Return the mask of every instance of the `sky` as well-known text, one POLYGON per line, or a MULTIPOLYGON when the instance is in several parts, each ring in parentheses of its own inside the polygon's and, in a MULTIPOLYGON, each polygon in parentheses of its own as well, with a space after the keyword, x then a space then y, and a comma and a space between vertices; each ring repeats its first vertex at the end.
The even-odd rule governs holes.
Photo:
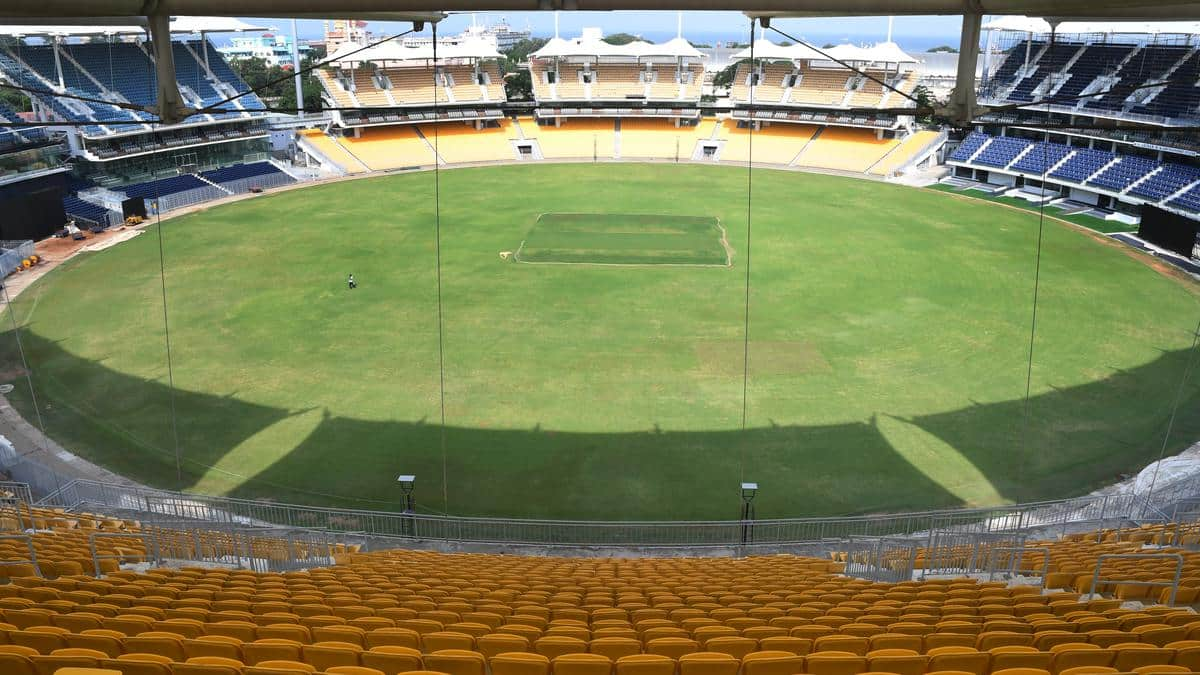
MULTIPOLYGON (((641 34, 653 39, 673 36, 676 30, 677 12, 621 11, 617 12, 559 12, 560 33, 564 38, 578 35, 582 27, 601 27, 606 34, 621 32, 641 34)), ((887 17, 849 18, 787 19, 776 20, 775 27, 795 36, 833 41, 882 41, 887 33, 887 17)), ((683 35, 696 41, 712 41, 720 38, 745 40, 749 29, 749 20, 739 12, 684 12, 683 17, 683 35)), ((903 43, 902 38, 918 39, 922 42, 957 43, 961 19, 956 16, 928 16, 924 17, 895 17, 894 36, 903 43)), ((554 29, 554 12, 521 12, 495 13, 481 12, 474 15, 479 23, 496 23, 503 17, 515 28, 531 27, 535 35, 551 36, 554 29)), ((438 29, 441 34, 456 34, 471 23, 471 14, 458 14, 444 20, 438 29)), ((409 24, 371 22, 369 29, 378 35, 408 30, 409 24)), ((299 21, 301 38, 319 38, 322 33, 321 21, 299 21)), ((290 34, 290 20, 263 18, 259 25, 275 26, 290 34)), ((777 42, 785 39, 767 30, 767 37, 777 42)))

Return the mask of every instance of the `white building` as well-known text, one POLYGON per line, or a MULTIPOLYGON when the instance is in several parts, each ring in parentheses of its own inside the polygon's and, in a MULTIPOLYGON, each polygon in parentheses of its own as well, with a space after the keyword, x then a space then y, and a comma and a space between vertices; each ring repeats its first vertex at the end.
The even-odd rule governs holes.
MULTIPOLYGON (((233 37, 230 46, 221 47, 217 49, 228 61, 252 58, 262 58, 271 66, 291 65, 292 41, 290 36, 265 33, 260 36, 233 37)), ((301 60, 311 48, 309 45, 301 44, 299 49, 301 60)))

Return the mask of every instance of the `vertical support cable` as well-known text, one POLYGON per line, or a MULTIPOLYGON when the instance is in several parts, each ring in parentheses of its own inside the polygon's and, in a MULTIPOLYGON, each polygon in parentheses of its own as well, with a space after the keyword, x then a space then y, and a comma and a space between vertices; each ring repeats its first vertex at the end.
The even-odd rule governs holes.
MULTIPOLYGON (((1038 214, 1038 229, 1035 262, 1035 271, 1030 328, 1027 356, 1027 368, 1023 409, 1023 418, 1017 479, 1022 482, 1028 463, 1028 443, 1032 412, 1032 371, 1034 359, 1038 306, 1040 291, 1040 274, 1045 221, 1046 179, 1048 175, 1049 147, 1050 132, 1048 127, 1045 132, 1042 150, 1043 169, 1042 173, 1038 214)), ((1052 27, 1047 54, 1053 56, 1056 44, 1056 23, 1052 27)), ((1047 103, 1047 122, 1050 123, 1050 103, 1047 103)), ((1047 79, 1052 88, 1054 85, 1052 73, 1047 79)))
POLYGON ((442 288, 440 218, 440 156, 438 136, 438 99, 437 56, 438 49, 437 22, 431 23, 433 47, 434 85, 433 111, 434 115, 433 133, 434 137, 434 179, 435 241, 438 335, 440 439, 442 474, 443 511, 449 512, 448 497, 446 424, 444 350, 444 334, 442 288))
POLYGON ((163 230, 163 224, 161 218, 161 196, 156 188, 156 224, 160 271, 160 279, 162 299, 162 311, 166 360, 168 379, 170 415, 175 464, 177 473, 177 489, 183 491, 182 461, 177 422, 176 393, 173 375, 173 363, 168 316, 167 288, 165 280, 165 260, 163 230))
POLYGON ((753 168, 753 144, 755 117, 754 110, 754 92, 757 81, 754 32, 756 18, 750 18, 750 81, 748 102, 749 107, 747 185, 746 222, 746 259, 743 340, 743 381, 741 423, 743 434, 739 455, 739 482, 745 482, 745 445, 744 433, 747 428, 748 403, 749 355, 749 332, 751 284, 751 235, 753 168))

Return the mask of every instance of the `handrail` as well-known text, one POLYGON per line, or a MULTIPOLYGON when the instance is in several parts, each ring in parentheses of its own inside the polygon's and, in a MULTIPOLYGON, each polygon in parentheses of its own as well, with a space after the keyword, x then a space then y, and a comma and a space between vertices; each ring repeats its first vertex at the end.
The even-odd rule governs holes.
MULTIPOLYGON (((1050 551, 1048 547, 1040 546, 1028 546, 1023 544, 1019 546, 1002 546, 992 548, 989 553, 988 566, 988 574, 987 581, 992 581, 996 572, 997 554, 1002 551, 1017 552, 1021 554, 1014 558, 1018 563, 1024 558, 1023 554, 1028 551, 1038 551, 1043 553, 1043 567, 1041 577, 1043 587, 1049 570, 1050 560, 1050 551)), ((1009 570, 1012 571, 1014 567, 1010 566, 1009 570)))
POLYGON ((1105 554, 1098 557, 1095 567, 1092 582, 1089 588, 1090 594, 1097 594, 1099 583, 1130 585, 1154 587, 1170 587, 1171 589, 1167 605, 1174 606, 1183 567, 1183 557, 1179 554, 1163 554, 1105 554), (1104 562, 1113 559, 1174 559, 1176 563, 1176 569, 1174 578, 1172 582, 1161 582, 1111 579, 1100 579, 1100 572, 1104 562))
POLYGON ((146 545, 146 557, 155 563, 161 563, 161 556, 159 555, 157 535, 150 533, 124 532, 92 532, 89 536, 89 547, 93 564, 93 573, 98 578, 104 576, 100 566, 100 559, 111 559, 115 558, 119 560, 123 556, 119 554, 107 555, 100 555, 97 546, 97 538, 142 539, 146 545))
POLYGON ((43 577, 45 576, 42 572, 37 562, 36 550, 34 546, 32 536, 28 535, 0 535, 0 540, 17 540, 24 541, 29 551, 29 558, 25 559, 12 559, 0 560, 0 567, 17 565, 27 563, 31 564, 36 574, 43 577))
MULTIPOLYGON (((363 532, 375 536, 396 536, 428 540, 471 541, 476 543, 568 546, 725 547, 739 544, 741 521, 585 521, 452 516, 334 508, 209 496, 78 479, 69 482, 38 502, 42 505, 75 507, 86 503, 89 508, 128 513, 137 518, 153 521, 161 517, 238 526, 271 526, 335 532, 363 532)), ((809 543, 852 536, 925 538, 932 532, 967 534, 1025 533, 1087 521, 1128 519, 1138 507, 1133 495, 1106 495, 1046 501, 1010 506, 873 515, 755 520, 756 544, 775 545, 809 543)))

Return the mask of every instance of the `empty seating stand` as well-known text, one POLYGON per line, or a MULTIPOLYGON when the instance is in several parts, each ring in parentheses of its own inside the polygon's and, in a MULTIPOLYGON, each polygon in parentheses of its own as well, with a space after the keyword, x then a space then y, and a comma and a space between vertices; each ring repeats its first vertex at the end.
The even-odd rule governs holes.
MULTIPOLYGON (((280 675, 284 673, 502 675, 826 675, 966 673, 970 675, 1073 675, 1077 673, 1200 673, 1200 613, 1163 604, 1165 591, 1120 580, 1172 580, 1180 563, 1178 603, 1192 604, 1200 597, 1200 527, 1189 522, 1086 532, 1035 542, 1017 558, 996 561, 1026 573, 1045 571, 1044 588, 962 577, 880 583, 841 574, 857 554, 834 549, 825 557, 777 555, 730 558, 580 558, 394 550, 360 553, 355 546, 328 545, 335 564, 280 573, 211 567, 147 568, 147 543, 133 535, 154 531, 170 553, 178 555, 194 542, 133 520, 11 503, 0 507, 0 532, 33 531, 36 566, 19 540, 0 541, 0 616, 0 673, 15 675, 64 674, 60 668, 98 668, 127 675, 280 675), (1164 558, 1101 561, 1103 556, 1144 550, 1179 555, 1179 560, 1164 558), (87 542, 101 532, 105 559, 94 565, 87 542), (1091 587, 1099 564, 1104 571, 1099 588, 1091 587)), ((227 546, 218 532, 197 533, 200 548, 227 546)), ((937 556, 918 547, 915 567, 925 570, 937 556)), ((237 554, 268 555, 272 542, 260 542, 237 554)), ((949 555, 970 557, 970 546, 949 555)))
POLYGON ((1130 92, 1126 89, 1141 83, 1159 81, 1165 77, 1167 71, 1171 68, 1189 51, 1190 47, 1170 45, 1148 45, 1141 48, 1116 71, 1117 82, 1107 89, 1115 90, 1114 94, 1087 99, 1084 109, 1121 111, 1130 92))
POLYGON ((1033 143, 1029 140, 1011 137, 995 137, 982 151, 973 162, 982 165, 1002 168, 1007 166, 1033 143))
POLYGON ((108 225, 108 210, 102 206, 83 200, 77 197, 67 195, 63 199, 64 212, 69 216, 75 218, 81 218, 102 225, 108 225))
POLYGON ((1078 183, 1082 183, 1116 158, 1116 153, 1085 148, 1075 149, 1075 154, 1067 161, 1050 173, 1050 177, 1078 183))
POLYGON ((1089 180, 1087 184, 1119 192, 1124 190, 1158 167, 1158 162, 1146 158, 1130 156, 1122 156, 1118 161, 1089 180))
MULTIPOLYGON (((59 67, 66 92, 115 103, 154 104, 156 96, 156 71, 146 51, 138 43, 114 42, 76 44, 65 42, 60 44, 61 54, 56 63, 53 46, 22 44, 0 50, 0 68, 10 80, 39 88, 57 87, 59 67)), ((179 83, 189 103, 196 106, 213 105, 226 98, 229 92, 248 92, 249 88, 207 41, 173 42, 173 51, 179 83), (202 54, 208 49, 207 66, 202 54)), ((65 120, 96 123, 84 127, 84 133, 92 137, 148 128, 129 123, 152 121, 152 115, 98 102, 67 101, 51 95, 33 94, 57 115, 65 120)), ((245 110, 263 109, 262 101, 255 94, 247 94, 234 103, 222 106, 230 112, 214 114, 214 119, 249 118, 245 110)))
POLYGON ((1061 105, 1074 106, 1079 102, 1078 96, 1098 77, 1115 71, 1134 48, 1134 45, 1119 45, 1095 44, 1089 45, 1066 73, 1069 77, 1052 95, 1061 105))
POLYGON ((948 159, 955 161, 964 162, 969 160, 991 137, 985 133, 977 132, 971 132, 951 154, 948 159))
POLYGON ((1040 174, 1044 173, 1064 159, 1072 152, 1072 148, 1061 144, 1045 142, 1039 142, 1011 167, 1015 171, 1032 174, 1040 174))
POLYGON ((1014 101, 1028 102, 1034 99, 1034 91, 1048 78, 1061 72, 1064 67, 1081 47, 1078 43, 1055 42, 1047 45, 1036 61, 1036 67, 1030 75, 1018 82, 1007 98, 1014 101))
POLYGON ((1175 71, 1171 72, 1167 79, 1171 82, 1145 103, 1134 107, 1133 112, 1172 118, 1194 116, 1200 109, 1200 86, 1196 85, 1200 77, 1200 51, 1192 53, 1175 71))
POLYGON ((1162 164, 1161 170, 1134 186, 1128 193, 1154 201, 1159 201, 1171 196, 1200 179, 1200 168, 1170 163, 1162 164))
POLYGON ((248 164, 236 164, 220 169, 201 172, 200 176, 212 183, 221 184, 261 176, 270 175, 274 176, 284 174, 279 168, 269 162, 256 162, 248 164))
POLYGON ((1200 213, 1200 184, 1197 184, 1184 193, 1173 199, 1167 202, 1172 206, 1192 212, 1200 213))
POLYGON ((127 197, 134 198, 154 199, 161 196, 183 192, 208 186, 204 181, 192 174, 186 174, 158 180, 129 185, 115 189, 126 193, 127 197))

